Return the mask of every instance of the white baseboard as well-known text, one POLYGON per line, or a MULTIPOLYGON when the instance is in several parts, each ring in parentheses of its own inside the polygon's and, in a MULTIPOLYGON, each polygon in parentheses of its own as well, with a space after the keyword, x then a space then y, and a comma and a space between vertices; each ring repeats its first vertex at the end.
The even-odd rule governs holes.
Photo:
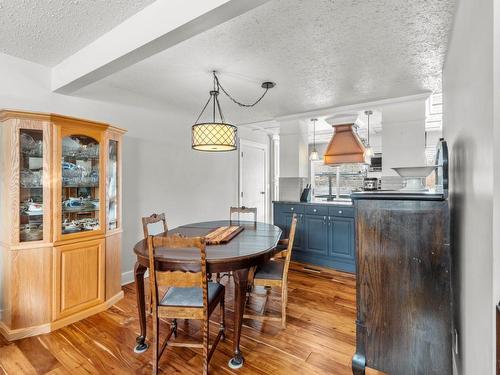
MULTIPOLYGON (((134 270, 130 270, 130 271, 123 272, 121 275, 121 286, 126 285, 134 282, 134 270)), ((146 278, 150 276, 149 275, 148 269, 145 273, 144 277, 146 278)))
POLYGON ((121 275, 121 286, 132 283, 134 282, 134 271, 132 270, 124 272, 121 275))

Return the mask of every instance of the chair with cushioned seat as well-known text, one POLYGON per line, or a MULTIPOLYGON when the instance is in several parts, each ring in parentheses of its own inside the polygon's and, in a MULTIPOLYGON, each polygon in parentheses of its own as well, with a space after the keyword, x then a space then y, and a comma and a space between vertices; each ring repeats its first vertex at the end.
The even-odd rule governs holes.
MULTIPOLYGON (((297 217, 294 213, 292 220, 289 236, 287 240, 280 241, 281 246, 286 245, 286 249, 281 251, 271 260, 258 268, 253 276, 253 287, 257 286, 270 287, 277 287, 281 288, 281 305, 282 309, 281 316, 258 315, 252 314, 245 314, 243 318, 265 321, 281 321, 283 328, 286 328, 287 285, 287 279, 293 245, 295 236, 297 221, 297 217)), ((267 292, 264 297, 266 298, 263 309, 264 312, 269 296, 267 292)), ((250 293, 248 297, 260 295, 254 293, 250 293)))
POLYGON ((157 375, 159 360, 167 346, 201 348, 203 352, 203 375, 208 374, 208 368, 210 360, 220 339, 224 339, 225 329, 224 297, 225 289, 223 285, 216 283, 208 282, 206 271, 206 252, 205 239, 201 237, 187 238, 176 235, 171 237, 159 236, 148 236, 149 270, 150 289, 152 293, 153 319, 153 374, 157 375), (155 254, 158 248, 169 249, 198 249, 200 254, 199 262, 194 262, 189 270, 184 269, 164 271, 155 270, 155 254), (169 341, 172 336, 177 337, 177 326, 176 319, 191 319, 202 320, 203 343, 181 342, 175 340, 169 341), (218 305, 220 308, 220 322, 219 331, 211 347, 209 343, 209 317, 218 305), (161 346, 159 339, 159 318, 172 319, 170 330, 161 346), (163 297, 159 298, 158 287, 169 287, 163 297))
MULTIPOLYGON (((143 217, 142 220, 144 239, 147 240, 149 233, 149 226, 160 222, 162 223, 163 233, 168 233, 168 228, 166 220, 166 216, 165 213, 158 214, 154 213, 147 217, 143 217)), ((152 306, 151 293, 148 293, 148 311, 150 315, 152 312, 152 306)))

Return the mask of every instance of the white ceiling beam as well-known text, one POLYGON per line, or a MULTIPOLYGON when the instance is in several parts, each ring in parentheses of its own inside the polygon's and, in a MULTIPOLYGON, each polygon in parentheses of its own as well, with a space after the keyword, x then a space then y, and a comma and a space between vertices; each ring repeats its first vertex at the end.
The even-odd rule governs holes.
POLYGON ((311 111, 292 114, 275 118, 274 120, 279 122, 297 119, 303 119, 318 118, 320 119, 338 114, 342 114, 355 112, 371 108, 371 109, 394 105, 393 104, 417 101, 424 101, 432 94, 431 91, 413 95, 398 97, 358 103, 341 106, 325 108, 311 111))
POLYGON ((209 29, 240 15, 265 3, 270 0, 157 0, 110 31, 52 68, 52 91, 68 94, 147 58, 209 29))

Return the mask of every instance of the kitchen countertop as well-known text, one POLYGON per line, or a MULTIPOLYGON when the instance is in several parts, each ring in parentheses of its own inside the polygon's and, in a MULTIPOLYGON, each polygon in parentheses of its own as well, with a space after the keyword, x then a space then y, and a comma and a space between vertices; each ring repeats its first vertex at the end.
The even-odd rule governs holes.
POLYGON ((393 200, 422 200, 441 201, 447 198, 445 194, 432 191, 415 192, 411 192, 388 190, 380 190, 376 191, 368 191, 352 193, 350 197, 354 200, 363 199, 370 199, 393 200))
POLYGON ((338 205, 339 206, 353 206, 353 205, 352 201, 348 201, 344 202, 340 201, 329 201, 331 202, 319 201, 303 202, 297 201, 273 201, 273 203, 288 204, 312 205, 317 205, 334 206, 338 205))

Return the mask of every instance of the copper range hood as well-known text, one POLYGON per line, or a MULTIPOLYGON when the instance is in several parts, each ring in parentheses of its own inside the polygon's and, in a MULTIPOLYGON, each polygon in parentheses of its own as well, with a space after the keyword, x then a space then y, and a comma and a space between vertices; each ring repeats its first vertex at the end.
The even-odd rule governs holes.
POLYGON ((341 164, 362 163, 366 163, 365 154, 366 150, 362 142, 353 129, 354 125, 353 123, 349 124, 344 124, 334 125, 335 131, 324 155, 324 163, 336 165, 341 164))

